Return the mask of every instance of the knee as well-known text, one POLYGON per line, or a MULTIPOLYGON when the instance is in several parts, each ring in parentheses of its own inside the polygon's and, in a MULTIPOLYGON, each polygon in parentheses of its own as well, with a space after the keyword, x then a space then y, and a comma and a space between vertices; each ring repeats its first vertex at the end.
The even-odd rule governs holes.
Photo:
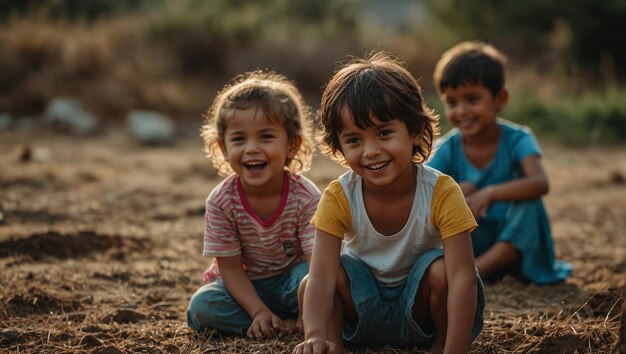
POLYGON ((447 293, 448 288, 447 277, 443 258, 439 258, 433 262, 427 270, 425 276, 425 280, 432 292, 439 293, 447 293))
POLYGON ((308 274, 304 276, 301 281, 298 288, 298 300, 300 304, 302 304, 307 283, 308 283, 308 274))
MULTIPOLYGON (((337 275, 336 290, 341 293, 341 291, 350 288, 350 281, 345 270, 340 266, 337 275)), ((298 297, 300 300, 301 304, 303 299, 308 280, 309 275, 307 274, 301 281, 298 290, 298 297)))
POLYGON ((337 282, 336 286, 338 290, 345 289, 349 289, 350 287, 350 280, 343 266, 340 266, 338 270, 337 277, 337 282))
POLYGON ((207 328, 211 328, 215 327, 215 323, 219 320, 221 316, 216 309, 223 308, 225 302, 228 302, 227 296, 218 291, 208 290, 207 291, 199 292, 193 295, 190 301, 187 311, 187 321, 189 326, 201 332, 207 328))

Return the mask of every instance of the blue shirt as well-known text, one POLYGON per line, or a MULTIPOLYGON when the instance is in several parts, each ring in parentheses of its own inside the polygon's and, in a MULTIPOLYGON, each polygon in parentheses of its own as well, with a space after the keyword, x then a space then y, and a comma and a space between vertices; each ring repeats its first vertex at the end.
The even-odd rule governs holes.
MULTIPOLYGON (((492 160, 483 168, 477 168, 470 162, 464 152, 462 142, 462 136, 458 129, 454 128, 435 143, 435 153, 426 164, 450 176, 458 183, 468 181, 480 189, 491 185, 504 183, 519 178, 523 176, 522 161, 533 153, 541 157, 542 152, 530 128, 499 118, 496 121, 500 128, 499 140, 497 150, 492 160)), ((486 219, 493 220, 500 220, 504 218, 510 202, 504 201, 499 201, 491 204, 487 212, 486 219)))

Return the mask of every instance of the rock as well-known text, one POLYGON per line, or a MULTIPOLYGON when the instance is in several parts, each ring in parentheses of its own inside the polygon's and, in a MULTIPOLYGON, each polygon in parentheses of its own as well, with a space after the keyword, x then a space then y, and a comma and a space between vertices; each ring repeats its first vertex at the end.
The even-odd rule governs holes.
POLYGON ((4 131, 9 129, 11 127, 12 123, 12 116, 7 113, 0 113, 0 131, 4 131))
POLYGON ((144 144, 164 145, 172 143, 175 132, 175 124, 170 118, 159 113, 150 111, 135 110, 130 112, 127 117, 127 127, 131 135, 140 142, 144 144))
POLYGON ((99 123, 97 118, 92 114, 82 109, 79 101, 72 98, 54 98, 47 107, 44 115, 46 123, 50 124, 53 128, 62 131, 68 131, 80 135, 90 135, 96 133, 99 129, 99 123))

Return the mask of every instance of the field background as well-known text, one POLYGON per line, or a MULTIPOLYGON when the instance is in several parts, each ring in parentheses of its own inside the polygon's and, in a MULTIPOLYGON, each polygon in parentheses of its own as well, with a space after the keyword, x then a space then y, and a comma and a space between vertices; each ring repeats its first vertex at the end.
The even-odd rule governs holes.
MULTIPOLYGON (((471 349, 478 353, 624 353, 623 301, 625 281, 626 235, 626 67, 626 6, 620 1, 591 2, 579 1, 550 5, 538 0, 523 3, 479 1, 471 6, 452 1, 375 1, 193 1, 82 1, 0 1, 0 116, 0 201, 0 353, 287 353, 300 340, 298 336, 270 341, 252 341, 211 332, 199 336, 186 327, 184 315, 189 297, 201 284, 202 272, 211 260, 201 257, 204 198, 220 180, 203 153, 197 130, 218 89, 237 73, 258 68, 276 70, 294 80, 314 110, 318 107, 322 87, 345 55, 360 55, 379 48, 400 56, 423 85, 430 106, 442 110, 432 87, 432 71, 439 54, 461 39, 479 39, 494 43, 509 56, 508 85, 513 97, 502 116, 533 127, 545 152, 544 162, 552 186, 545 200, 552 222, 557 256, 574 264, 574 275, 563 284, 551 286, 523 286, 511 278, 487 287, 486 327, 471 349), (146 146, 133 139, 124 126, 127 113, 138 108, 166 114, 176 125, 176 135, 167 145, 146 146), (43 119, 49 103, 58 97, 72 97, 99 120, 98 131, 86 136, 56 129, 43 119)), ((308 175, 322 188, 344 170, 318 154, 308 175)), ((348 348, 355 353, 418 353, 426 348, 348 348)), ((449 127, 442 116, 443 131, 449 127)))

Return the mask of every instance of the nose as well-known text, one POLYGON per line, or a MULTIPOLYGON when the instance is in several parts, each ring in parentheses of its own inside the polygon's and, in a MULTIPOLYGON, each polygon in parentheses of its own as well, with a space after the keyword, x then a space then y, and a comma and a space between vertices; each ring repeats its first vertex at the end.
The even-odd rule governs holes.
POLYGON ((258 153, 260 150, 260 145, 258 141, 254 139, 251 139, 247 141, 245 152, 248 153, 252 154, 253 153, 258 153))
POLYGON ((469 112, 468 108, 465 103, 462 102, 458 104, 456 108, 456 112, 455 113, 459 116, 463 116, 469 112))
POLYGON ((380 146, 380 142, 377 140, 373 140, 371 141, 367 141, 365 142, 364 151, 364 156, 369 158, 375 156, 379 154, 381 149, 380 146))

